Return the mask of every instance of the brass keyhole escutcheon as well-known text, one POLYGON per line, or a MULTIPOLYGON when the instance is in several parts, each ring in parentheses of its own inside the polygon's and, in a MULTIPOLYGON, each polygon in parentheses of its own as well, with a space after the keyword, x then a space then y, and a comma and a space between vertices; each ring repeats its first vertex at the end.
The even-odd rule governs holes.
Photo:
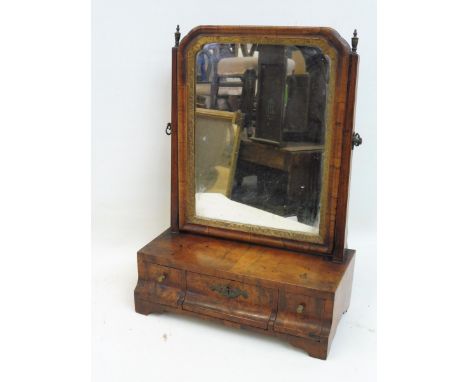
POLYGON ((160 283, 164 281, 166 277, 165 275, 162 275, 157 278, 158 283, 160 283))
POLYGON ((302 314, 304 310, 304 306, 303 304, 299 304, 297 307, 296 311, 298 314, 302 314))
POLYGON ((241 296, 244 298, 248 298, 248 292, 244 290, 242 290, 238 288, 232 288, 231 286, 227 285, 213 285, 209 288, 213 291, 214 291, 223 296, 231 299, 234 298, 241 296))

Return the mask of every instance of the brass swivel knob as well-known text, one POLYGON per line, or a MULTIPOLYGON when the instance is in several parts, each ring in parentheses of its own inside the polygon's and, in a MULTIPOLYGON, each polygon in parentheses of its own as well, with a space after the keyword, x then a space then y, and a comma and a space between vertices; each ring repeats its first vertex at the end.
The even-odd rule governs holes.
POLYGON ((363 140, 359 134, 360 133, 353 133, 352 140, 352 148, 353 150, 356 145, 356 147, 361 145, 363 142, 363 140))
POLYGON ((296 311, 298 314, 302 314, 304 310, 304 306, 303 304, 299 304, 297 307, 296 311))
POLYGON ((158 283, 160 283, 164 281, 166 277, 165 275, 162 275, 157 278, 158 283))

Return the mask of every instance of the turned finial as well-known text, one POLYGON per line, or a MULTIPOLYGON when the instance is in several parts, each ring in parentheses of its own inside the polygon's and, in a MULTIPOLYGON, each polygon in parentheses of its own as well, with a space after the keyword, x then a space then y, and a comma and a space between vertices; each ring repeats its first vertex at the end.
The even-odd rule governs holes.
POLYGON ((179 25, 177 25, 176 30, 175 34, 174 32, 175 38, 175 47, 178 47, 179 46, 180 36, 181 36, 180 31, 179 25))
POLYGON ((352 40, 351 38, 352 42, 352 52, 356 52, 359 38, 357 36, 357 31, 355 28, 353 35, 352 40))

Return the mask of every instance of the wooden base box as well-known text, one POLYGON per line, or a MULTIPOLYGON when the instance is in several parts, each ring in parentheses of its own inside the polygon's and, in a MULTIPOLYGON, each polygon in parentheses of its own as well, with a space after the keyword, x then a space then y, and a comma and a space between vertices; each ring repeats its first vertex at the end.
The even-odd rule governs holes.
POLYGON ((142 314, 169 312, 189 315, 221 323, 228 326, 246 329, 281 338, 304 350, 312 357, 326 359, 333 338, 342 315, 349 307, 354 265, 354 250, 346 250, 346 262, 334 263, 317 256, 258 245, 185 233, 172 233, 168 230, 138 251, 138 281, 135 291, 135 310, 142 314))

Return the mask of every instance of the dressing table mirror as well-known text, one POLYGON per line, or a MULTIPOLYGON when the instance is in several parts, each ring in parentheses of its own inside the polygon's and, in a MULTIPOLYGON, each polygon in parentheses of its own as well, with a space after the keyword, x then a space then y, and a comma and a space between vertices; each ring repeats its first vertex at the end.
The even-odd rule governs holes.
POLYGON ((303 27, 201 26, 193 29, 181 40, 178 26, 175 35, 175 46, 172 50, 172 119, 165 130, 171 137, 171 227, 138 252, 138 282, 135 292, 135 310, 143 314, 170 312, 188 315, 281 338, 307 351, 311 356, 325 359, 342 314, 347 310, 350 300, 355 251, 346 248, 346 222, 352 149, 363 141, 354 131, 354 114, 358 58, 356 51, 358 40, 356 30, 349 44, 332 28, 303 27))

